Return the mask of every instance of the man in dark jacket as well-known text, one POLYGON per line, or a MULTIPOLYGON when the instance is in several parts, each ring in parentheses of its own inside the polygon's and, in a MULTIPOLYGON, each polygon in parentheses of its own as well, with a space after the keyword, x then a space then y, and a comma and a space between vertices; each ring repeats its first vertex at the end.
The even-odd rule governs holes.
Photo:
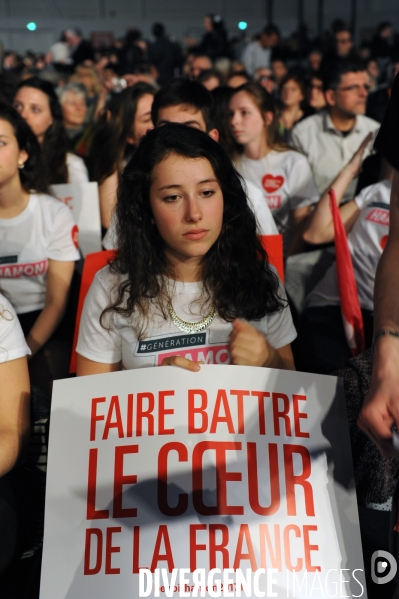
POLYGON ((164 27, 161 23, 154 23, 152 31, 156 41, 148 45, 148 61, 155 66, 159 74, 157 82, 161 86, 173 80, 176 70, 180 71, 183 62, 181 48, 177 42, 173 42, 166 37, 164 27))

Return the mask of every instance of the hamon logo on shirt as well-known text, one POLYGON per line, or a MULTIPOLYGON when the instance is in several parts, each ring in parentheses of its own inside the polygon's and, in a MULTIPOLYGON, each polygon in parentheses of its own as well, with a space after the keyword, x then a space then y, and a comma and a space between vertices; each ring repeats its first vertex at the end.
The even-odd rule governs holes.
POLYGON ((179 335, 145 339, 137 343, 136 355, 151 354, 156 355, 156 359, 157 365, 161 365, 163 360, 168 357, 175 356, 181 356, 194 361, 201 361, 207 364, 230 364, 230 357, 228 345, 224 344, 208 344, 206 332, 202 333, 179 335))

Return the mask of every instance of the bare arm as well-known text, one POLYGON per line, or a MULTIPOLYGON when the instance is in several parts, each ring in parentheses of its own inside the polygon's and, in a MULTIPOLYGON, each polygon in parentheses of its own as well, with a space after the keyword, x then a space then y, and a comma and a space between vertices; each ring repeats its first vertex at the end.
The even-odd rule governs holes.
MULTIPOLYGON (((330 197, 327 189, 321 198, 311 216, 307 222, 303 235, 303 240, 308 243, 315 244, 327 243, 333 241, 334 237, 334 229, 332 217, 330 209, 330 197)), ((371 133, 364 140, 357 151, 349 162, 341 171, 332 184, 331 187, 335 192, 337 202, 340 206, 346 190, 352 179, 358 175, 362 163, 364 152, 371 138, 371 133)), ((346 230, 349 231, 352 227, 358 216, 359 210, 354 200, 352 200, 340 208, 340 213, 346 230)))
POLYGON ((118 172, 115 171, 99 185, 99 197, 100 205, 101 223, 104 228, 108 229, 110 225, 113 211, 115 207, 117 198, 118 176, 118 172))
MULTIPOLYGON (((389 336, 378 338, 375 345, 371 386, 359 417, 359 426, 376 444, 382 453, 386 456, 398 456, 393 447, 391 428, 395 422, 399 431, 399 339, 389 336)), ((399 333, 399 279, 398 272, 399 250, 399 173, 395 172, 392 185, 390 211, 390 225, 388 241, 377 268, 374 291, 374 331, 387 330, 399 333)))
POLYGON ((51 336, 60 322, 65 312, 67 302, 74 269, 74 262, 71 261, 65 262, 49 260, 49 264, 47 276, 47 283, 45 305, 42 311, 33 326, 26 339, 27 343, 31 350, 33 355, 42 347, 51 336))
POLYGON ((12 469, 17 462, 27 444, 29 435, 29 399, 30 391, 28 370, 26 357, 0 363, 0 378, 1 382, 0 389, 0 477, 4 475, 12 469))
POLYGON ((307 225, 308 221, 314 207, 310 205, 295 209, 290 213, 291 225, 292 233, 293 233, 291 242, 287 253, 287 257, 298 253, 302 251, 304 244, 303 236, 303 232, 307 225))
POLYGON ((77 354, 77 376, 84 376, 96 374, 100 374, 119 371, 123 368, 122 367, 121 362, 110 364, 96 362, 77 354))

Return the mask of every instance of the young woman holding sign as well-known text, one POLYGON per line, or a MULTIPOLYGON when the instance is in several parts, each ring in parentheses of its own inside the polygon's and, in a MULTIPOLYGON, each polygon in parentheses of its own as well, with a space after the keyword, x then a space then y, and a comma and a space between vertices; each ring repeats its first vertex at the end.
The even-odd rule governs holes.
POLYGON ((34 357, 30 362, 30 371, 33 383, 51 392, 50 380, 63 377, 64 371, 56 376, 62 365, 59 344, 51 350, 46 345, 53 336, 63 316, 65 310, 75 262, 80 257, 77 247, 77 229, 69 209, 56 199, 46 194, 47 186, 40 155, 40 147, 34 135, 25 121, 14 109, 4 104, 0 104, 0 289, 11 303, 18 315, 29 347, 34 357))
POLYGON ((284 250, 285 254, 298 252, 303 244, 299 234, 299 225, 311 210, 311 205, 318 201, 319 196, 307 158, 283 144, 279 135, 273 98, 260 84, 251 82, 236 89, 229 102, 229 120, 231 132, 236 143, 236 153, 232 157, 240 174, 259 188, 270 208, 279 230, 284 235, 284 250))
POLYGON ((133 368, 163 365, 175 365, 198 372, 201 363, 228 363, 289 369, 294 368, 290 344, 296 336, 282 286, 268 264, 267 257, 257 237, 255 218, 247 202, 240 178, 223 149, 206 134, 196 129, 177 124, 167 124, 148 133, 124 170, 116 210, 119 243, 120 247, 116 261, 98 273, 88 293, 82 315, 78 347, 78 376, 133 368))

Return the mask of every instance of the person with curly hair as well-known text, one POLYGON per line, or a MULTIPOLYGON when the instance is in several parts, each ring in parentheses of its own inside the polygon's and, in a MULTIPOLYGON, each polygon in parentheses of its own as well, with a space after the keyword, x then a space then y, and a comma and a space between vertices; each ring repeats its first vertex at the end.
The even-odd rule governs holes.
POLYGON ((115 261, 97 274, 86 298, 82 316, 78 344, 78 376, 142 367, 174 365, 197 372, 203 362, 295 369, 290 344, 296 336, 284 291, 257 237, 256 219, 247 201, 241 179, 224 150, 205 132, 178 123, 168 123, 147 133, 122 173, 116 209, 116 223, 119 248, 115 261))

